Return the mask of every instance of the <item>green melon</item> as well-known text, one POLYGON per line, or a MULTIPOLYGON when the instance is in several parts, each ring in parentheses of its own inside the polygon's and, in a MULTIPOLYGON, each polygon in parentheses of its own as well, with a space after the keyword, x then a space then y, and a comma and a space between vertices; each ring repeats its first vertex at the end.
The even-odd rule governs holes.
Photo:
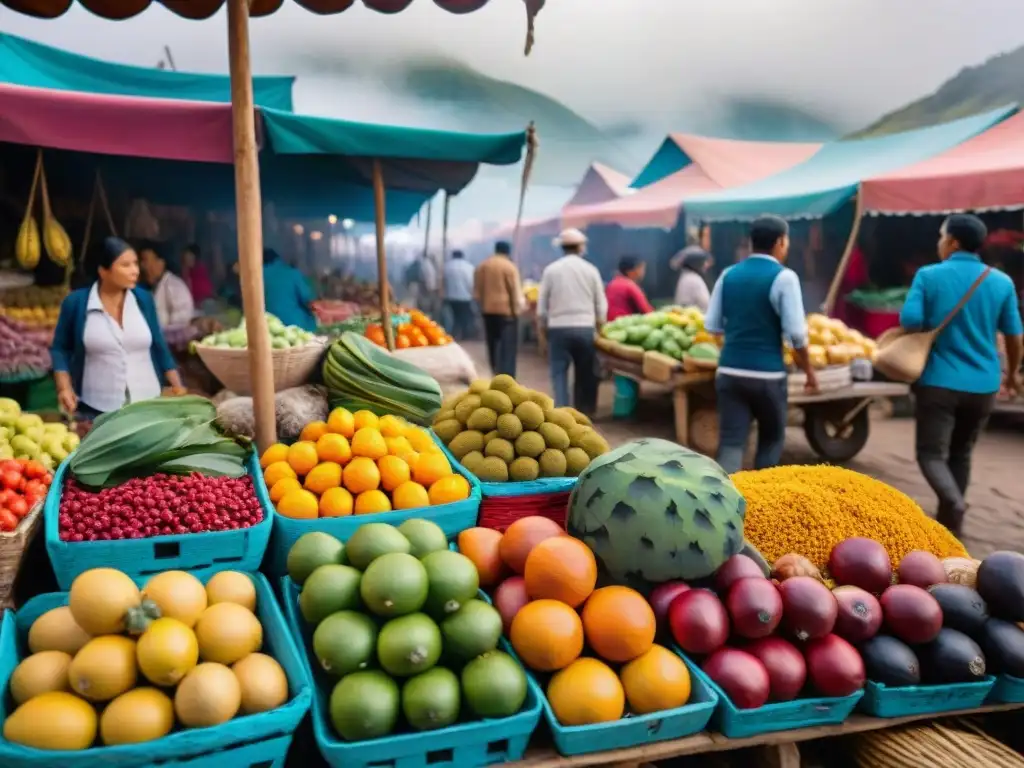
POLYGON ((462 660, 469 660, 496 648, 500 639, 503 627, 500 613, 493 606, 479 599, 474 599, 466 602, 460 610, 447 616, 440 624, 446 652, 462 660))
POLYGON ((434 522, 420 518, 414 518, 405 521, 398 527, 398 531, 408 539, 411 545, 410 554, 421 559, 432 552, 448 549, 448 541, 443 529, 434 522))
POLYGON ((292 580, 300 587, 316 568, 322 565, 331 564, 345 564, 344 546, 338 539, 326 533, 320 532, 311 532, 303 535, 294 543, 289 551, 286 563, 287 570, 292 580))
POLYGON ((368 615, 354 611, 339 611, 328 616, 317 626, 312 639, 314 653, 324 671, 339 677, 367 668, 374 659, 378 632, 376 623, 368 615))
POLYGON ((381 671, 359 671, 346 676, 334 687, 329 700, 330 717, 335 730, 345 741, 359 741, 387 736, 393 731, 397 722, 401 704, 400 690, 395 681, 381 671))
POLYGON ((526 700, 528 683, 524 670, 509 654, 499 651, 491 651, 480 656, 467 663, 462 671, 461 678, 462 688, 466 704, 475 715, 482 718, 498 718, 509 717, 519 712, 526 700))
POLYGON ((377 654, 380 665, 385 671, 394 676, 407 677, 426 671, 436 664, 442 652, 442 636, 437 624, 426 614, 414 613, 388 621, 380 630, 377 640, 377 654))
POLYGON ((299 597, 300 611, 308 624, 315 626, 330 615, 339 611, 356 609, 360 607, 360 585, 363 575, 356 569, 346 565, 328 564, 319 567, 306 579, 299 597))
POLYGON ((475 565, 469 558, 459 553, 447 549, 431 553, 423 558, 422 562, 428 576, 429 588, 425 610, 433 616, 440 618, 457 611, 467 602, 476 597, 479 589, 479 575, 475 565))
POLYGON ((360 594, 364 603, 369 610, 379 616, 386 617, 395 617, 415 612, 422 608, 427 598, 429 588, 427 571, 422 563, 410 554, 400 553, 389 553, 376 558, 366 570, 360 583, 360 594))
POLYGON ((377 558, 388 553, 410 553, 412 543, 393 526, 385 523, 367 523, 358 528, 346 544, 346 553, 349 563, 360 570, 364 570, 377 558))
POLYGON ((412 728, 419 731, 432 730, 446 727, 458 721, 460 709, 460 691, 459 680, 454 673, 443 667, 435 667, 408 680, 402 688, 402 709, 406 720, 412 728))

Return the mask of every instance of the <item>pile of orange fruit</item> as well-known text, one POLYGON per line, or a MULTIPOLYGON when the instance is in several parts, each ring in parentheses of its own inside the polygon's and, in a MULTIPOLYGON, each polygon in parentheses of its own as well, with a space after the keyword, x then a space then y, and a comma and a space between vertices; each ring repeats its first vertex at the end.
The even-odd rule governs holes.
MULTIPOLYGON (((403 349, 412 347, 443 346, 454 341, 441 326, 421 311, 413 310, 409 316, 409 322, 397 326, 395 330, 395 344, 397 349, 403 349)), ((376 344, 383 347, 386 343, 383 327, 378 324, 373 324, 366 327, 365 336, 376 344)))
POLYGON ((364 410, 353 413, 344 408, 335 408, 326 421, 311 422, 304 427, 297 442, 291 445, 277 444, 270 446, 261 457, 264 479, 277 513, 296 520, 382 513, 394 510, 409 510, 461 501, 469 497, 471 487, 465 477, 454 472, 448 459, 426 430, 395 415, 380 416, 364 410))

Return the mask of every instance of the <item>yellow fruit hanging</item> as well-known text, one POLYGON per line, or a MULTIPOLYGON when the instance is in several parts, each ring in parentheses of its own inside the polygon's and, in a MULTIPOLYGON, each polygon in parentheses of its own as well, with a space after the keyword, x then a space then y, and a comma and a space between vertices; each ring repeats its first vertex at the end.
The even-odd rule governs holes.
POLYGON ((15 253, 18 264, 25 269, 33 269, 38 265, 41 254, 40 234, 37 224, 30 211, 23 221, 19 229, 16 242, 15 253))
POLYGON ((70 238, 61 224, 52 216, 44 219, 43 236, 43 245, 49 258, 59 266, 66 266, 70 260, 72 248, 70 238))

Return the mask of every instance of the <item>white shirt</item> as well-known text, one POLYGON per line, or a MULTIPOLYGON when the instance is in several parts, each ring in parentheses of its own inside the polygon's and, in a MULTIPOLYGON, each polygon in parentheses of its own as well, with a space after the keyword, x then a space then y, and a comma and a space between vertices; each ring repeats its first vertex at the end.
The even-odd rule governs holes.
POLYGON ((710 292, 706 283, 702 276, 690 269, 683 269, 678 280, 675 292, 674 302, 677 306, 686 307, 695 307, 703 312, 707 311, 710 299, 710 292))
POLYGON ((546 319, 547 328, 595 328, 606 321, 608 308, 604 285, 597 268, 579 255, 565 255, 546 267, 542 275, 537 308, 538 317, 546 319))
POLYGON ((190 324, 195 314, 194 300, 187 284, 182 278, 166 270, 153 289, 154 299, 159 322, 162 328, 180 328, 190 324))
POLYGON ((444 271, 444 282, 445 298, 450 301, 462 301, 469 302, 473 300, 474 282, 474 267, 465 257, 457 259, 452 259, 445 264, 444 271))
POLYGON ((132 291, 126 291, 123 313, 123 328, 104 308, 98 294, 98 284, 94 284, 89 294, 83 341, 85 353, 81 401, 100 412, 113 411, 130 402, 158 397, 161 393, 161 386, 151 358, 152 333, 132 291))

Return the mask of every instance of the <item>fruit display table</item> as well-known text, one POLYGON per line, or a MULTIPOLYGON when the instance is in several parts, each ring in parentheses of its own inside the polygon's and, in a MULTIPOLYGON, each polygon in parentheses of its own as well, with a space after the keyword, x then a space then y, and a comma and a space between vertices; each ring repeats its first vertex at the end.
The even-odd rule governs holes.
MULTIPOLYGON (((635 768, 657 760, 759 747, 774 752, 774 764, 780 768, 800 768, 799 743, 818 739, 847 736, 870 731, 894 728, 911 723, 939 719, 935 714, 919 714, 898 718, 878 718, 855 714, 842 724, 774 732, 744 739, 730 739, 716 733, 704 732, 678 740, 658 742, 625 749, 568 757, 561 756, 552 747, 540 746, 530 748, 523 760, 505 764, 506 768, 576 768, 605 765, 617 768, 635 768)), ((941 718, 1008 712, 1024 709, 1024 704, 1000 704, 964 711, 944 713, 941 718)))
MULTIPOLYGON (((789 397, 789 407, 803 409, 805 434, 813 450, 824 459, 837 462, 848 461, 858 454, 867 442, 870 426, 867 407, 876 399, 903 397, 909 393, 909 385, 890 382, 855 382, 846 386, 812 395, 792 392, 789 397)), ((672 374, 668 381, 657 383, 671 391, 675 416, 676 441, 706 454, 713 454, 717 448, 718 438, 717 416, 715 409, 714 371, 688 373, 681 370, 672 374)), ((645 381, 642 364, 599 352, 599 357, 604 368, 612 373, 638 381, 645 381)))

